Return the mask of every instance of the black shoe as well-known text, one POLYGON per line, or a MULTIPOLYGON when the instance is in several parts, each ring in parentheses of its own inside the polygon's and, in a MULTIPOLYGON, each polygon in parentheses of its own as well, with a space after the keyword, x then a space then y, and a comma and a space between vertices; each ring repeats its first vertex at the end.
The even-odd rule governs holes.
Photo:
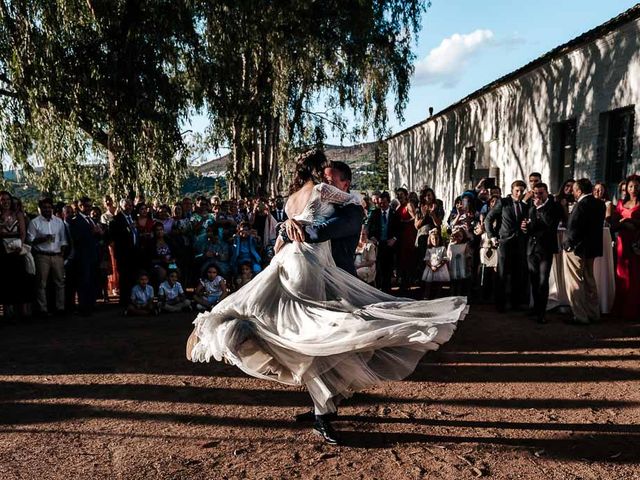
POLYGON ((536 322, 540 324, 547 324, 548 322, 548 320, 546 319, 544 314, 543 314, 536 316, 536 322))
POLYGON ((587 320, 582 320, 575 317, 570 317, 572 318, 567 318, 565 319, 565 323, 572 325, 585 326, 590 325, 590 322, 587 320))
MULTIPOLYGON (((311 410, 294 416, 295 423, 308 423, 316 421, 316 416, 313 410, 311 410)), ((332 421, 336 420, 338 416, 337 412, 331 412, 333 413, 326 414, 321 417, 327 420, 332 421)))
POLYGON ((339 439, 337 433, 333 428, 329 420, 326 419, 325 416, 316 416, 316 420, 313 427, 314 433, 322 437, 327 444, 334 445, 338 445, 339 439))

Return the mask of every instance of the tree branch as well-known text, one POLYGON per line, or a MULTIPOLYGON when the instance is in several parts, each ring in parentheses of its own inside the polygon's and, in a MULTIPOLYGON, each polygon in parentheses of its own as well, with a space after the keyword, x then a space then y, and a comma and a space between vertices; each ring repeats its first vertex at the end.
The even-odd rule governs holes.
POLYGON ((13 98, 19 98, 18 94, 14 92, 1 88, 0 89, 0 95, 13 98))
POLYGON ((79 127, 87 133, 91 138, 102 146, 106 149, 110 148, 109 147, 109 141, 108 134, 100 129, 96 129, 91 121, 85 119, 81 119, 79 123, 79 127))
POLYGON ((347 130, 343 127, 345 126, 341 124, 328 118, 321 113, 311 111, 307 110, 301 110, 301 114, 302 113, 314 116, 322 120, 323 121, 333 125, 339 129, 339 131, 346 133, 347 130))

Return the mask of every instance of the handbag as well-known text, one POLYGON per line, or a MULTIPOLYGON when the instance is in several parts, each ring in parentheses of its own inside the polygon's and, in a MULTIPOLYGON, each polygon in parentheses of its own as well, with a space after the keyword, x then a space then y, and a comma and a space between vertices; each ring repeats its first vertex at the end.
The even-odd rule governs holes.
POLYGON ((21 239, 17 238, 4 238, 3 241, 4 247, 6 252, 9 253, 16 253, 21 251, 22 249, 22 243, 21 239))

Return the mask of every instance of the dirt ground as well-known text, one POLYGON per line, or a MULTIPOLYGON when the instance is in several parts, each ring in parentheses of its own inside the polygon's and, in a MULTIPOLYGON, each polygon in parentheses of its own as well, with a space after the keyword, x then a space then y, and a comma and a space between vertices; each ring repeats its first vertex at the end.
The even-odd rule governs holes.
POLYGON ((323 444, 307 426, 295 424, 291 417, 311 405, 304 390, 250 378, 233 367, 218 363, 192 365, 183 356, 193 314, 179 314, 148 319, 119 317, 115 308, 106 306, 96 316, 17 325, 0 322, 0 479, 166 479, 281 478, 412 479, 423 478, 640 479, 640 325, 609 319, 598 325, 586 327, 564 325, 560 316, 550 316, 551 323, 542 327, 517 314, 497 315, 491 307, 474 306, 450 343, 426 357, 408 381, 388 383, 354 396, 343 407, 336 428, 343 432, 345 446, 333 447, 323 444))

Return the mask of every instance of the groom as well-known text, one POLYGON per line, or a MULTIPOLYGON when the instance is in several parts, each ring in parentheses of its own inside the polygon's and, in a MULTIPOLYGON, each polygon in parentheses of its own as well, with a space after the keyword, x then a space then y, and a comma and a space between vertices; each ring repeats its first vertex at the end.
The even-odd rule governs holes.
MULTIPOLYGON (((364 210, 360 205, 350 204, 336 208, 334 215, 321 225, 315 226, 304 226, 291 218, 283 223, 287 238, 293 241, 312 243, 320 243, 331 239, 332 255, 337 266, 355 276, 356 272, 354 258, 360 235, 364 217, 364 210)), ((352 179, 352 173, 350 168, 345 162, 334 161, 323 170, 325 182, 345 192, 349 192, 352 179)))
MULTIPOLYGON (((304 226, 290 218, 282 224, 286 236, 285 240, 313 243, 331 240, 332 255, 337 266, 356 276, 354 260, 355 251, 358 244, 364 217, 364 210, 360 205, 350 204, 336 208, 332 217, 319 226, 304 226)), ((330 422, 337 417, 337 411, 321 415, 315 415, 314 410, 295 416, 296 422, 310 422, 315 420, 314 431, 321 436, 328 443, 334 445, 338 443, 338 437, 330 422)), ((350 168, 345 162, 335 161, 323 170, 325 182, 345 192, 349 192, 352 179, 352 173, 350 168)), ((336 406, 340 399, 334 398, 336 406)))

